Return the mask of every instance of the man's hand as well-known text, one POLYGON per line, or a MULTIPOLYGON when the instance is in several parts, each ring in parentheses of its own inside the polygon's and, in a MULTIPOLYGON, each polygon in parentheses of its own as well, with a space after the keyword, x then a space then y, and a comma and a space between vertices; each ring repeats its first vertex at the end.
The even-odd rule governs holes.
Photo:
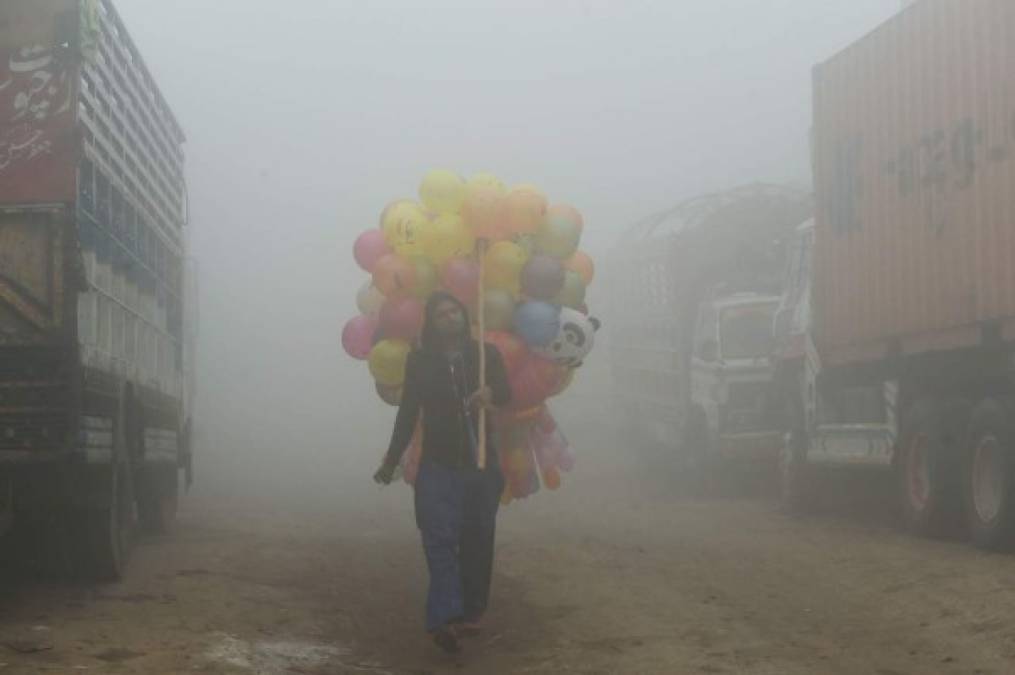
POLYGON ((469 409, 473 411, 483 408, 489 409, 493 408, 493 393, 491 388, 487 386, 474 393, 467 399, 466 403, 469 409))
POLYGON ((380 485, 389 485, 393 479, 396 466, 391 466, 385 463, 374 473, 373 480, 380 485))

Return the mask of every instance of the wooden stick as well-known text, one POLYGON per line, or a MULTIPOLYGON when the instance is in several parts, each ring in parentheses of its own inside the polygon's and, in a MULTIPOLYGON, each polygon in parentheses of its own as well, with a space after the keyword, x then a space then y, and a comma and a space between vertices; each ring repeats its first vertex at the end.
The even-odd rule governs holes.
MULTIPOLYGON (((485 297, 485 256, 487 248, 487 243, 485 239, 478 239, 477 248, 479 260, 478 316, 479 340, 479 390, 484 391, 486 384, 485 317, 484 307, 485 297)), ((479 409, 478 434, 477 465, 480 470, 486 469, 487 451, 487 436, 486 432, 487 420, 487 412, 485 406, 479 409)))

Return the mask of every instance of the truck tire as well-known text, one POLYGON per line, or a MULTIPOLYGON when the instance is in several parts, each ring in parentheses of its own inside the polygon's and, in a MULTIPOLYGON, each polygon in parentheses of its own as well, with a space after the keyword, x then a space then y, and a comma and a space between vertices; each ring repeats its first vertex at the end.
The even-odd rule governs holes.
POLYGON ((781 504, 786 512, 796 515, 801 515, 812 511, 814 503, 814 468, 810 466, 807 457, 807 440, 792 431, 787 436, 779 455, 779 483, 781 504))
POLYGON ((814 493, 813 478, 814 468, 810 466, 807 457, 809 443, 805 426, 804 406, 799 389, 796 385, 796 378, 792 378, 789 385, 784 417, 787 432, 780 450, 778 463, 780 500, 784 510, 789 513, 799 515, 813 510, 814 493))
POLYGON ((898 447, 897 475, 904 519, 910 531, 923 536, 943 536, 950 533, 958 522, 961 511, 960 476, 961 472, 960 449, 966 422, 968 405, 961 402, 941 402, 924 398, 916 402, 909 410, 904 419, 898 447))
POLYGON ((972 542, 979 548, 989 550, 1008 550, 1012 548, 1015 531, 1015 432, 1012 416, 1015 409, 1011 402, 988 398, 977 405, 973 412, 963 458, 964 495, 966 522, 972 542))
POLYGON ((134 501, 131 472, 125 458, 102 470, 105 475, 96 477, 107 492, 102 505, 90 505, 77 512, 79 545, 82 571, 91 580, 108 582, 121 579, 131 552, 134 526, 134 501))
POLYGON ((179 484, 178 471, 175 466, 159 466, 144 468, 140 482, 138 498, 138 518, 143 531, 160 534, 171 531, 176 519, 178 504, 179 484))

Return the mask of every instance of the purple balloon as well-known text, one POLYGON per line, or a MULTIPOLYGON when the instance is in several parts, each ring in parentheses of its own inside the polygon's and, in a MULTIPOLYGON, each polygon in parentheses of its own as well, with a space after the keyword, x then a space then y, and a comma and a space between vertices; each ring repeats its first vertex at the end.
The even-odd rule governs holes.
POLYGON ((561 451, 558 458, 558 466, 562 471, 569 472, 573 469, 576 461, 574 451, 568 446, 561 451))
POLYGON ((373 344, 374 335, 378 326, 377 318, 360 315, 353 318, 345 324, 342 334, 342 343, 345 350, 352 358, 359 360, 365 360, 369 357, 373 344))
POLYGON ((388 299, 382 307, 380 313, 380 331, 385 339, 399 339, 411 342, 415 339, 421 330, 424 318, 424 308, 420 300, 414 297, 403 296, 388 299))
POLYGON ((381 231, 372 229, 364 232, 356 240, 354 246, 354 256, 357 263, 363 270, 372 273, 377 262, 380 258, 392 252, 381 231))
POLYGON ((565 268, 560 260, 546 255, 535 255, 528 262, 521 273, 522 290, 525 295, 532 298, 542 300, 549 300, 555 297, 563 289, 565 281, 565 268))
POLYGON ((446 290, 467 306, 472 306, 478 298, 478 289, 480 278, 479 265, 474 261, 462 258, 455 258, 448 262, 443 269, 442 282, 446 290))

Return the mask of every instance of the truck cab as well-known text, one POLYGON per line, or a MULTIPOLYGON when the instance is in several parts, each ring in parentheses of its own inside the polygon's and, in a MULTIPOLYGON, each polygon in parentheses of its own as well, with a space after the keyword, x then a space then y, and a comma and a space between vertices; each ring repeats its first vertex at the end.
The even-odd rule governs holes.
POLYGON ((778 453, 781 437, 777 401, 773 388, 773 368, 771 358, 773 317, 779 305, 780 297, 755 293, 716 294, 699 306, 691 365, 691 418, 688 425, 692 438, 688 439, 697 453, 705 452, 712 459, 773 459, 778 453))
POLYGON ((812 278, 815 234, 815 221, 811 220, 798 227, 790 248, 781 298, 773 322, 773 364, 786 426, 780 460, 783 499, 790 510, 802 510, 808 505, 811 488, 810 476, 817 467, 865 469, 891 468, 897 432, 896 413, 899 386, 894 380, 872 383, 834 375, 824 371, 813 333, 812 278))

